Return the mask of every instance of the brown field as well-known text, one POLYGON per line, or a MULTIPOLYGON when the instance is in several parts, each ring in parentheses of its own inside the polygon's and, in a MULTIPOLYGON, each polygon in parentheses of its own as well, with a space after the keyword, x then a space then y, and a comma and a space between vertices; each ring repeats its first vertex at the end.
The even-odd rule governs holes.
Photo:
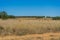
POLYGON ((0 40, 60 40, 60 33, 45 33, 43 34, 34 34, 22 36, 16 36, 12 35, 8 36, 2 36, 1 35, 0 40))
POLYGON ((26 18, 22 18, 20 19, 19 17, 18 19, 14 19, 2 20, 0 18, 0 40, 60 40, 60 20, 50 20, 36 19, 30 19, 28 18, 24 19, 26 18))

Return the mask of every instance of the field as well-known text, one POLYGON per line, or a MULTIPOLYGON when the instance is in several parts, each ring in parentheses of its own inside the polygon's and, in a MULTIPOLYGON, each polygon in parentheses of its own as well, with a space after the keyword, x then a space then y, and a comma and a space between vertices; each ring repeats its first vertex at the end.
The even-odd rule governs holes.
POLYGON ((13 36, 15 35, 9 36, 4 36, 0 37, 0 40, 60 40, 60 33, 46 33, 44 34, 34 34, 22 36, 13 36))
POLYGON ((30 18, 32 19, 26 18, 18 18, 16 19, 10 19, 4 20, 0 19, 0 40, 60 40, 60 20, 52 20, 46 19, 48 20, 44 19, 46 20, 40 19, 34 19, 30 18))

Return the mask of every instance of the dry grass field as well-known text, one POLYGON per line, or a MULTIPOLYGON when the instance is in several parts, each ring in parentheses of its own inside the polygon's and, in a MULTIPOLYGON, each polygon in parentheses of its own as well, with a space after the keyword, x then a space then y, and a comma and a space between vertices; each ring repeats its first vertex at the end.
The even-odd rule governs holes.
POLYGON ((60 33, 45 33, 43 34, 34 34, 22 36, 16 36, 12 35, 8 36, 4 36, 0 37, 0 40, 60 40, 60 33))
POLYGON ((0 18, 0 40, 60 40, 60 20, 48 20, 36 19, 32 19, 26 18, 28 19, 21 18, 17 18, 19 19, 13 19, 1 20, 0 18))

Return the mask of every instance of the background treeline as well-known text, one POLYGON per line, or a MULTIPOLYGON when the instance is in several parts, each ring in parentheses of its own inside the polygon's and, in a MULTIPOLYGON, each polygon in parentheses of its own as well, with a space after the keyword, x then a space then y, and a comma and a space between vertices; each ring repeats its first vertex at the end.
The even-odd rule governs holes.
POLYGON ((38 18, 36 19, 43 18, 52 18, 54 20, 60 20, 60 16, 53 17, 49 16, 20 16, 8 15, 7 12, 3 11, 1 12, 0 13, 0 18, 3 19, 15 18, 38 18))
POLYGON ((3 19, 14 18, 16 17, 12 15, 8 15, 5 11, 1 11, 3 12, 0 12, 0 18, 3 19))

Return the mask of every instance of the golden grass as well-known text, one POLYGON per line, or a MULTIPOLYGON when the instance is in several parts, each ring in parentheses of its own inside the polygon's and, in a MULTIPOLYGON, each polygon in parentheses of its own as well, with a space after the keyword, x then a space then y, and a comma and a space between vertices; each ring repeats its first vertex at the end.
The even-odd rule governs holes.
POLYGON ((15 34, 13 35, 19 35, 32 34, 38 34, 50 32, 60 32, 60 20, 47 20, 35 19, 28 19, 30 18, 26 19, 22 19, 18 18, 20 19, 14 19, 2 20, 0 18, 0 25, 1 27, 0 28, 3 27, 3 29, 1 29, 1 35, 8 35, 6 34, 11 35, 15 34), (3 30, 3 31, 2 32, 2 30, 3 30))
POLYGON ((12 36, 14 35, 10 36, 6 36, 0 37, 0 40, 60 40, 60 33, 46 33, 44 34, 34 34, 22 36, 12 36), (52 35, 52 36, 51 37, 51 35, 52 35))
POLYGON ((32 19, 26 18, 28 19, 22 18, 18 18, 20 19, 15 19, 1 20, 0 18, 0 40, 60 40, 60 20, 48 20, 36 19, 32 19), (22 35, 24 36, 19 36, 22 35))

